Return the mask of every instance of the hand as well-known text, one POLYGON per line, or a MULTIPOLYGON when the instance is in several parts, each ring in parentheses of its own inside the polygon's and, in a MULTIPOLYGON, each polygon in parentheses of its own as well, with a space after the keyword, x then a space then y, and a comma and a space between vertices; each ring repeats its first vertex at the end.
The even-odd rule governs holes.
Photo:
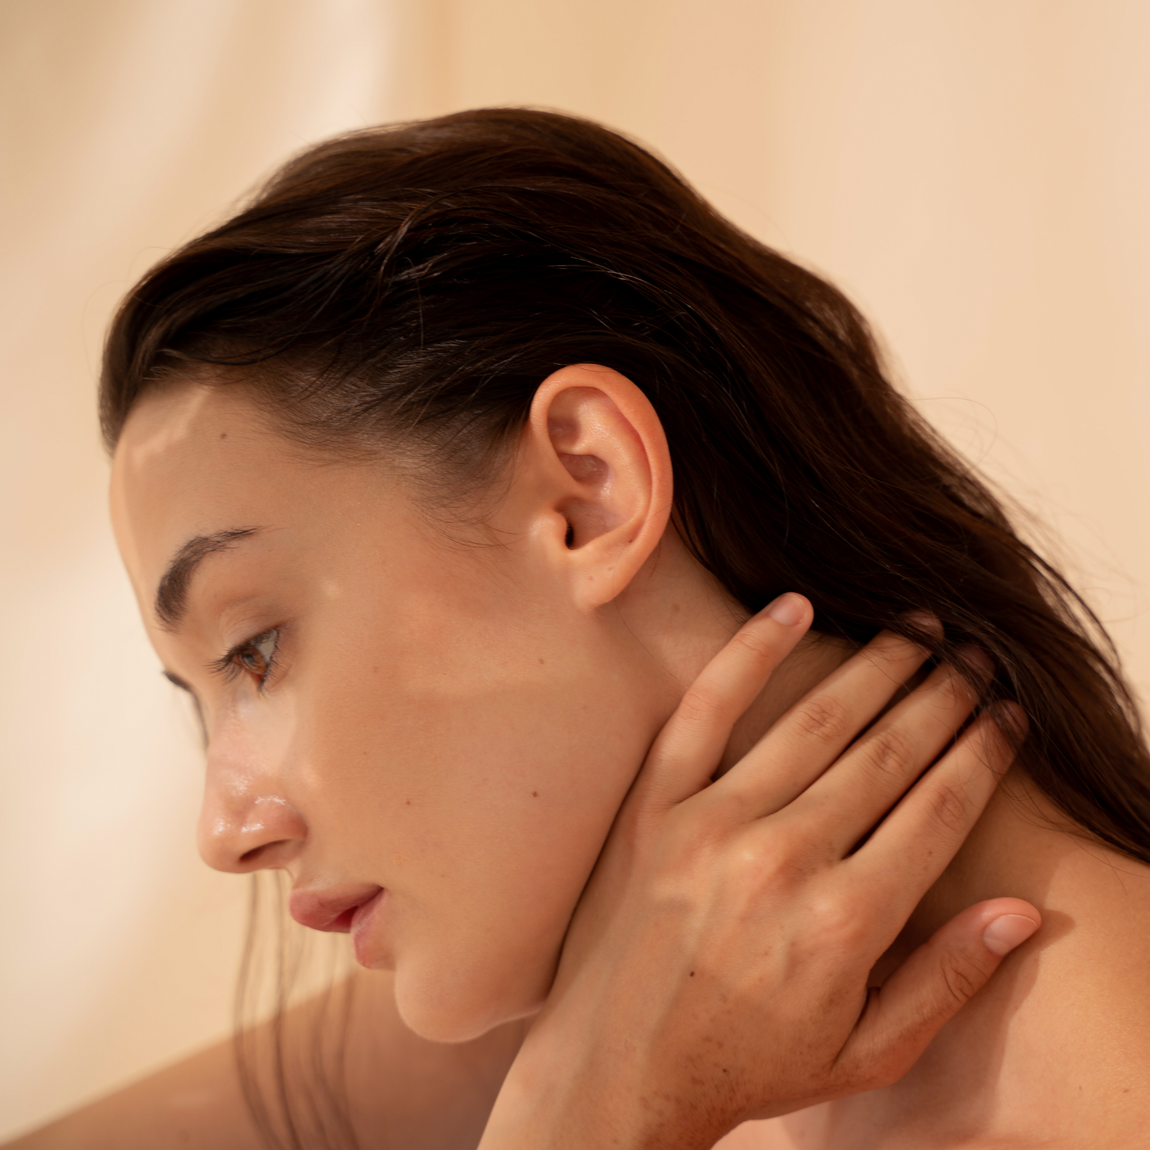
POLYGON ((749 621, 700 675, 658 737, 623 807, 571 925, 554 987, 509 1074, 481 1143, 482 1150, 616 1147, 703 1150, 745 1119, 768 1117, 898 1080, 942 1026, 986 982, 1005 954, 1039 927, 1038 911, 1018 899, 995 899, 966 909, 910 956, 879 988, 868 989, 868 974, 964 841, 1014 755, 1000 725, 1020 727, 1018 708, 977 717, 954 739, 977 705, 978 692, 951 667, 937 667, 916 690, 869 726, 930 655, 911 641, 885 631, 791 709, 730 772, 711 782, 735 723, 811 624, 808 601, 789 594, 749 621))

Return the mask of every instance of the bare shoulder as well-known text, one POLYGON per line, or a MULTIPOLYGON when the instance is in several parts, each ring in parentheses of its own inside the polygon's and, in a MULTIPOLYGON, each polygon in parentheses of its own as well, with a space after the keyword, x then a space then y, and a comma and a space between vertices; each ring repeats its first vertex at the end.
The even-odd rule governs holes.
MULTIPOLYGON (((395 1008, 390 975, 362 972, 335 991, 337 1008, 346 1007, 347 1026, 331 1026, 331 1001, 323 1019, 318 998, 291 1011, 281 1023, 279 1040, 287 1089, 277 1089, 278 1072, 272 1060, 277 1043, 274 1028, 268 1023, 252 1033, 267 1109, 264 1121, 282 1134, 288 1112, 295 1127, 326 1144, 347 1140, 334 1133, 351 1125, 361 1145, 387 1150, 474 1150, 495 1097, 522 1040, 524 1025, 511 1023, 470 1042, 450 1045, 425 1041, 406 1029, 395 1008)), ((140 1150, 260 1150, 265 1145, 241 1088, 233 1044, 230 1040, 200 1052, 4 1146, 6 1150, 140 1150)))

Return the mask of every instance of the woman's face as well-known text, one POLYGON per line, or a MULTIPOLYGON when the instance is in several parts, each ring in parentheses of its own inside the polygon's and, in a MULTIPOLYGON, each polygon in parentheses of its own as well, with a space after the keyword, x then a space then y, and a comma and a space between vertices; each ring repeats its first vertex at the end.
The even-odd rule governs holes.
POLYGON ((207 734, 207 779, 198 841, 205 860, 224 871, 283 868, 293 881, 292 911, 309 926, 352 930, 357 957, 368 967, 395 968, 398 1004, 409 1025, 429 1038, 462 1039, 536 1008, 547 991, 566 925, 623 797, 655 732, 674 706, 682 685, 617 612, 585 610, 527 529, 463 543, 429 521, 386 465, 309 461, 267 426, 240 390, 180 384, 147 394, 131 413, 115 456, 112 497, 114 523, 149 635, 168 673, 195 694, 207 734))

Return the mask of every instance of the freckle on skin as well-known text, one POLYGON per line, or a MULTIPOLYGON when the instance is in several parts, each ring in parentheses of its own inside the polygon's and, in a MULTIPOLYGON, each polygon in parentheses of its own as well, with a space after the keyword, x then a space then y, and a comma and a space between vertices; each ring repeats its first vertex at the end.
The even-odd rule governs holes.
POLYGON ((534 797, 538 798, 539 794, 537 791, 533 791, 532 793, 533 797, 534 797))
POLYGON ((220 439, 222 440, 227 438, 227 433, 225 432, 220 434, 220 439))

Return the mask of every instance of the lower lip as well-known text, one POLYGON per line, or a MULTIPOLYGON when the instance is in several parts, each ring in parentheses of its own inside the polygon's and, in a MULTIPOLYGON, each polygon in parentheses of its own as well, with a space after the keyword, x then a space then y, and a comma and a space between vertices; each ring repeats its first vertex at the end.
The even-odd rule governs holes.
POLYGON ((357 907, 351 919, 350 928, 351 939, 357 962, 364 967, 371 967, 368 935, 376 910, 386 894, 386 889, 381 889, 377 894, 357 907))

